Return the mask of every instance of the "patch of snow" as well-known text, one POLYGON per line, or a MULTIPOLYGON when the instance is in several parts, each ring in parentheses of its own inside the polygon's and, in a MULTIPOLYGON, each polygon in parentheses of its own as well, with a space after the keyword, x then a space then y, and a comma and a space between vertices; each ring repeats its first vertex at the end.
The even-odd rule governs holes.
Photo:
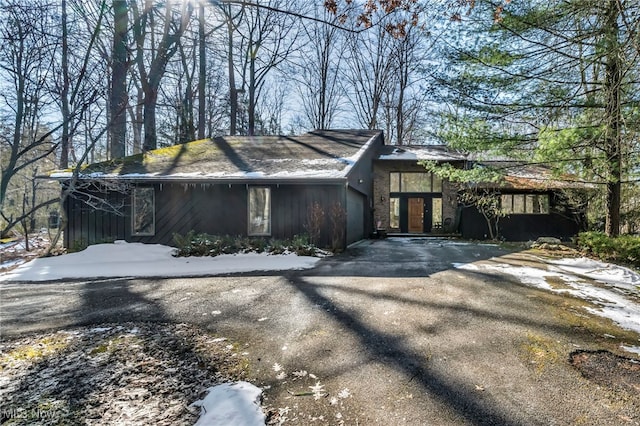
POLYGON ((345 388, 339 392, 338 395, 339 398, 344 399, 348 398, 351 396, 350 392, 348 388, 345 388))
POLYGON ((454 153, 449 153, 437 148, 425 146, 426 147, 403 147, 394 149, 391 154, 381 155, 377 158, 380 160, 404 160, 417 161, 421 160, 444 161, 465 159, 465 158, 462 154, 457 155, 454 153))
POLYGON ((313 394, 315 400, 318 400, 325 396, 325 392, 324 387, 320 382, 316 382, 314 386, 309 386, 313 394))
POLYGON ((6 261, 3 260, 0 264, 0 268, 11 268, 25 263, 28 260, 21 258, 17 258, 19 259, 15 259, 6 261))
POLYGON ((475 264, 471 263, 467 264, 463 263, 452 263, 452 266, 456 269, 460 269, 472 271, 478 271, 481 269, 475 264))
POLYGON ((636 292, 640 291, 640 275, 633 271, 627 268, 586 258, 569 258, 567 259, 554 260, 548 261, 561 270, 570 272, 574 274, 592 279, 600 282, 606 284, 636 292))
POLYGON ((199 276, 256 271, 295 270, 312 268, 320 258, 292 255, 269 255, 265 253, 227 254, 214 257, 172 257, 175 249, 167 246, 155 244, 131 243, 117 241, 112 244, 103 244, 93 245, 80 252, 52 257, 35 259, 8 272, 0 274, 0 282, 19 281, 40 281, 81 278, 112 277, 170 277, 199 276))
POLYGON ((640 355, 640 347, 636 346, 631 346, 621 345, 620 348, 628 352, 633 353, 640 355))
POLYGON ((569 294, 592 303, 596 306, 586 308, 587 312, 607 318, 617 323, 620 327, 640 333, 640 305, 635 301, 640 293, 638 289, 639 275, 629 269, 584 258, 548 261, 547 269, 501 263, 495 257, 490 263, 484 262, 472 264, 453 264, 456 269, 475 271, 494 271, 502 274, 514 276, 523 284, 550 291, 569 294), (555 288, 548 282, 547 278, 555 278, 561 280, 568 288, 555 288))
POLYGON ((248 426, 259 425, 264 426, 266 418, 260 407, 260 402, 262 390, 250 383, 242 381, 241 382, 227 383, 209 388, 207 396, 202 400, 194 402, 193 405, 201 408, 201 414, 195 426, 224 425, 239 425, 248 426))
POLYGON ((102 333, 108 331, 109 331, 113 328, 111 327, 97 327, 89 329, 89 332, 94 333, 102 333))

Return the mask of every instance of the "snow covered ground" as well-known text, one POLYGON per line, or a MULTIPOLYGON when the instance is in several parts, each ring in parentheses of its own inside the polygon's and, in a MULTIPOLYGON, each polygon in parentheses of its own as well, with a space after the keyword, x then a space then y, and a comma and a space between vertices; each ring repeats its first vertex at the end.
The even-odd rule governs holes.
MULTIPOLYGON (((640 275, 631 269, 582 257, 547 260, 535 257, 541 264, 546 264, 546 269, 529 266, 522 266, 506 263, 497 257, 487 261, 464 264, 452 264, 455 268, 469 271, 490 272, 510 275, 518 279, 521 283, 553 292, 564 293, 591 302, 594 306, 586 308, 590 313, 610 319, 621 327, 640 334, 640 275), (551 283, 548 279, 565 284, 561 288, 551 283)), ((640 354, 640 347, 623 346, 622 349, 640 354)))
POLYGON ((199 276, 257 271, 297 270, 312 268, 320 259, 315 257, 298 256, 294 254, 282 255, 273 255, 253 253, 230 255, 222 255, 215 257, 172 257, 173 248, 167 246, 154 244, 131 243, 117 241, 112 244, 93 245, 80 252, 45 258, 37 258, 10 271, 0 274, 0 281, 45 281, 50 280, 83 278, 138 277, 166 277, 199 276))

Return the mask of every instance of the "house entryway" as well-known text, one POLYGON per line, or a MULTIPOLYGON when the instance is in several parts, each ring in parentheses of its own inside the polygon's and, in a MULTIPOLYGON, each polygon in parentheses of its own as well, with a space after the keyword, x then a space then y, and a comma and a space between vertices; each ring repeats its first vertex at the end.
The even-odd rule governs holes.
POLYGON ((392 198, 391 209, 392 207, 391 216, 392 228, 400 229, 400 233, 409 234, 437 234, 442 232, 442 198, 429 194, 415 194, 407 195, 403 194, 392 198))

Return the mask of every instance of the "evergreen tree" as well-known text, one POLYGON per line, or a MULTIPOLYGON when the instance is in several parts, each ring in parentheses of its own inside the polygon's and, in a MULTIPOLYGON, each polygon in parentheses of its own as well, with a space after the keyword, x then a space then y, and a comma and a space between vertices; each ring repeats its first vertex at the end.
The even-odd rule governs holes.
POLYGON ((451 146, 471 152, 488 152, 491 156, 504 155, 552 165, 559 172, 571 172, 599 185, 606 212, 605 229, 610 236, 619 234, 622 185, 632 185, 635 164, 637 160, 638 102, 640 95, 638 88, 638 17, 640 13, 640 2, 619 0, 513 1, 503 8, 491 1, 477 2, 471 14, 457 26, 458 38, 447 49, 447 57, 452 63, 440 77, 443 97, 456 109, 443 115, 442 134, 451 146), (496 13, 494 22, 486 19, 487 13, 496 13))

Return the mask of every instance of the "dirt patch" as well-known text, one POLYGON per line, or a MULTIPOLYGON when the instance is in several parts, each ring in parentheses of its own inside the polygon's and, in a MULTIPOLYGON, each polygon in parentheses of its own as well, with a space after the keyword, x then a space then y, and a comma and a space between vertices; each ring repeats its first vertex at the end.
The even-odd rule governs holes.
POLYGON ((247 362, 235 346, 225 339, 204 332, 193 326, 182 324, 123 323, 119 324, 105 324, 31 336, 0 342, 0 423, 13 425, 42 424, 183 425, 194 424, 201 410, 191 404, 204 396, 208 387, 241 378, 246 374, 247 362))
POLYGON ((637 395, 640 391, 640 361, 630 358, 620 356, 605 350, 589 351, 580 350, 570 354, 570 363, 586 378, 602 386, 605 386, 617 390, 623 390, 629 392, 633 395, 637 395))

